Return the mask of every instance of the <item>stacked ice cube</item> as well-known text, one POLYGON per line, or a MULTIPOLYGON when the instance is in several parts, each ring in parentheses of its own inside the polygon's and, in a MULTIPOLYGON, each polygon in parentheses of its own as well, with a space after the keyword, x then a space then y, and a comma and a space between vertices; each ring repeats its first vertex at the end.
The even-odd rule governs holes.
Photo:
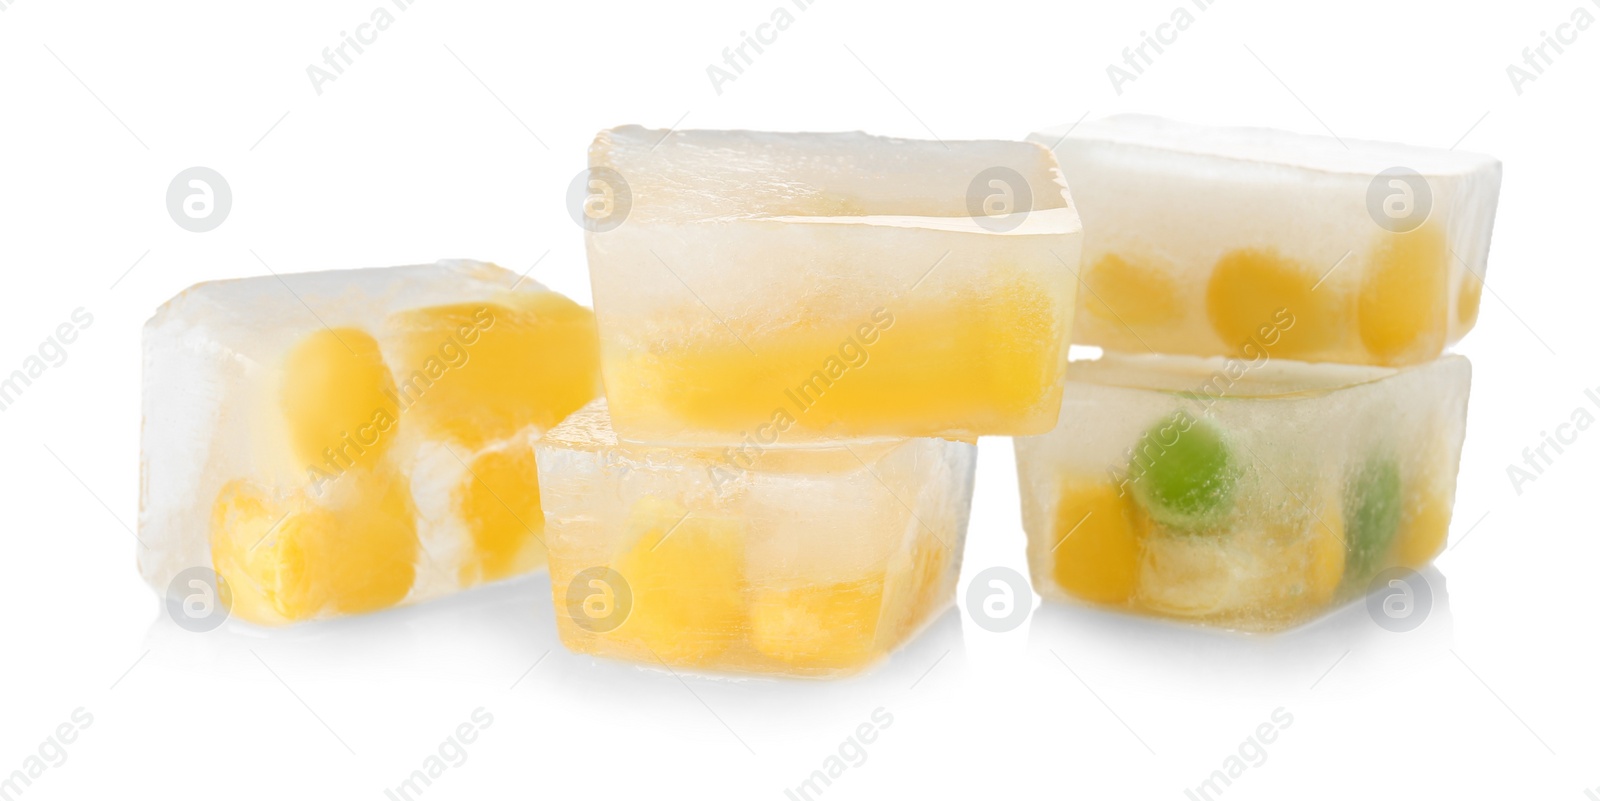
POLYGON ((435 265, 268 276, 196 285, 165 304, 145 326, 139 568, 157 591, 189 596, 192 571, 215 571, 214 591, 227 594, 233 615, 255 623, 279 624, 380 609, 519 574, 544 565, 541 512, 532 441, 598 394, 598 347, 592 313, 560 295, 489 263, 443 262, 435 265))
POLYGON ((975 452, 971 444, 934 438, 844 442, 771 451, 741 459, 714 447, 642 445, 618 440, 604 400, 594 402, 549 433, 537 444, 537 460, 549 523, 546 532, 560 637, 574 651, 703 670, 828 675, 856 670, 914 634, 953 594, 971 497, 975 452))
POLYGON ((590 150, 591 180, 627 199, 586 237, 608 396, 616 424, 629 439, 670 443, 724 443, 749 437, 793 444, 841 438, 1044 433, 1055 421, 1072 313, 1081 230, 1053 157, 1044 147, 1020 142, 923 142, 845 133, 664 132, 627 127, 600 133, 590 150))
POLYGON ((1246 630, 1273 630, 1296 624, 1366 591, 1374 577, 1389 567, 1422 568, 1445 544, 1465 423, 1470 366, 1456 354, 1408 369, 1271 360, 1242 371, 1224 358, 1111 354, 1097 361, 1074 363, 1059 426, 1049 434, 1016 441, 1030 564, 1039 593, 1246 630))
POLYGON ((1029 139, 1053 146, 1075 194, 1086 227, 1079 317, 1072 342, 1122 351, 1237 356, 1260 339, 1262 327, 1293 318, 1272 346, 1275 357, 1361 364, 1405 365, 1428 361, 1467 332, 1476 321, 1501 175, 1500 162, 1487 156, 1385 143, 1301 135, 1261 129, 1212 128, 1141 116, 1121 116, 1033 134, 1029 139))
POLYGON ((1443 548, 1452 507, 1470 372, 1464 357, 1439 355, 1475 323, 1500 179, 1499 162, 1473 154, 1258 130, 1205 128, 1145 117, 1120 117, 1033 134, 1031 139, 1054 147, 1080 206, 1086 231, 1075 343, 1103 346, 1105 358, 1073 365, 1057 430, 1017 440, 1017 454, 1034 581, 1042 594, 1234 628, 1271 631, 1301 622, 1365 590, 1384 569, 1422 567, 1443 548))
POLYGON ((554 593, 562 640, 572 649, 673 667, 817 675, 859 670, 901 643, 950 602, 967 518, 977 435, 1043 433, 1056 423, 1073 311, 1080 229, 1053 156, 1042 146, 1020 142, 922 142, 846 134, 652 131, 628 126, 600 133, 590 151, 587 240, 608 406, 594 406, 547 435, 538 452, 554 593))

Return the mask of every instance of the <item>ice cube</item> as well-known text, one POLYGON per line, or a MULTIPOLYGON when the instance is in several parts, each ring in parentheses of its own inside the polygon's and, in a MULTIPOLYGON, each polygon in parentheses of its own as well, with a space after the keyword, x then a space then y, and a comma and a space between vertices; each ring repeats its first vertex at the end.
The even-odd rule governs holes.
POLYGON ((859 671, 909 638, 952 600, 970 505, 976 448, 970 444, 934 438, 841 442, 826 446, 768 449, 641 445, 618 442, 604 401, 596 401, 545 435, 536 446, 558 632, 568 649, 654 665, 710 671, 823 676, 859 671))
POLYGON ((1026 142, 931 142, 881 138, 858 133, 810 134, 650 130, 625 127, 600 133, 590 150, 589 262, 604 357, 605 384, 618 432, 625 439, 670 444, 749 440, 763 447, 835 438, 1043 433, 1055 423, 1073 308, 1081 230, 1053 157, 1045 148, 1026 142))
POLYGON ((1388 568, 1422 569, 1447 541, 1471 375, 1468 360, 1455 355, 1407 368, 1236 359, 1109 354, 1097 361, 1073 362, 1058 429, 1046 435, 1017 439, 1016 449, 1030 566, 1040 594, 1241 630, 1271 631, 1296 625, 1367 591, 1373 579, 1388 568))
POLYGON ((460 261, 433 265, 270 276, 199 284, 167 302, 145 326, 139 569, 162 593, 185 568, 213 568, 232 594, 232 614, 254 623, 275 624, 380 609, 536 569, 544 562, 532 440, 598 394, 598 342, 591 311, 495 265, 460 261))
POLYGON ((1141 116, 1121 116, 1036 133, 1029 139, 1054 147, 1087 227, 1074 343, 1130 352, 1236 356, 1270 338, 1276 357, 1399 366, 1430 360, 1472 328, 1478 313, 1501 175, 1501 164, 1493 158, 1463 152, 1254 129, 1212 128, 1141 116))

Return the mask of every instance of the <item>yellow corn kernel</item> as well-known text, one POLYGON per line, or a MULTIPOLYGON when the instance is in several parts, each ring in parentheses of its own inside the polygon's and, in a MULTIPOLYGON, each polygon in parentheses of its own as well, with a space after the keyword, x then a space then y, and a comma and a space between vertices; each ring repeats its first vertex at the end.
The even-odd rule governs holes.
POLYGON ((1306 542, 1308 563, 1304 581, 1304 599, 1310 606, 1322 606, 1333 600, 1343 578, 1347 557, 1342 507, 1336 496, 1330 495, 1319 507, 1310 522, 1309 538, 1306 542))
POLYGON ((677 504, 647 496, 635 505, 626 526, 632 545, 612 566, 631 587, 632 607, 624 623, 608 636, 639 644, 664 663, 691 666, 712 665, 729 646, 744 638, 747 624, 744 596, 744 535, 737 520, 694 516, 677 504))
POLYGON ((750 643, 758 651, 781 662, 798 667, 846 668, 864 664, 873 656, 883 604, 884 583, 881 577, 828 585, 812 585, 786 589, 766 589, 752 593, 750 612, 750 643))
POLYGON ((1292 358, 1319 354, 1340 344, 1340 300, 1331 288, 1316 286, 1321 275, 1314 269, 1267 250, 1241 249, 1226 253, 1215 266, 1208 285, 1206 299, 1208 315, 1214 331, 1231 353, 1240 354, 1248 342, 1259 340, 1270 346, 1271 355, 1292 358), (1262 331, 1276 328, 1276 333, 1263 338, 1262 331))
POLYGON ((1053 542, 1054 579, 1063 590, 1077 597, 1097 603, 1122 604, 1131 600, 1137 588, 1140 562, 1143 547, 1143 527, 1129 499, 1114 484, 1091 478, 1074 478, 1064 480, 1061 487, 1053 542))
POLYGON ((948 584, 951 578, 946 575, 946 569, 951 561, 951 547, 930 532, 916 539, 913 545, 911 581, 914 589, 913 600, 904 618, 902 629, 897 632, 897 637, 908 635, 916 625, 925 621, 928 614, 942 603, 947 602, 948 584))
POLYGON ((1295 505, 1296 513, 1263 521, 1258 527, 1244 527, 1225 535, 1192 535, 1156 529, 1146 536, 1139 588, 1140 604, 1158 612, 1185 617, 1216 619, 1245 630, 1274 630, 1331 603, 1341 587, 1347 559, 1341 503, 1337 493, 1328 492, 1311 511, 1295 505))
POLYGON ((414 420, 428 436, 456 441, 474 450, 507 438, 531 424, 545 431, 595 397, 599 385, 597 332, 592 312, 555 292, 507 293, 495 303, 445 305, 398 313, 391 323, 401 330, 397 378, 409 425, 414 420))
POLYGON ((1233 545, 1216 536, 1186 534, 1155 528, 1146 534, 1139 575, 1136 582, 1136 605, 1168 615, 1199 618, 1236 611, 1255 602, 1261 588, 1244 587, 1236 578, 1236 561, 1254 562, 1253 555, 1238 554, 1233 545))
POLYGON ((1029 282, 1020 281, 985 296, 921 301, 906 307, 881 308, 842 320, 831 310, 781 328, 744 331, 738 339, 718 327, 663 347, 620 350, 608 366, 613 413, 633 424, 668 429, 686 426, 734 432, 772 428, 778 410, 788 417, 778 430, 799 430, 847 435, 889 430, 905 436, 938 435, 953 429, 1042 433, 1059 406, 1059 390, 1054 388, 1064 337, 1052 293, 1029 282), (619 400, 617 390, 631 394, 619 400))
POLYGON ((343 474, 325 489, 326 497, 315 502, 300 494, 281 500, 254 483, 237 479, 224 487, 213 506, 210 539, 214 569, 232 589, 233 614, 256 623, 275 624, 382 609, 402 602, 412 589, 419 546, 410 496, 401 476, 356 468, 343 474))
POLYGON ((889 648, 902 641, 929 620, 930 614, 949 599, 949 577, 947 567, 951 561, 950 549, 931 530, 919 529, 920 533, 909 541, 904 550, 891 556, 884 577, 883 599, 878 642, 881 648, 889 648))
POLYGON ((1131 261, 1115 253, 1107 253, 1094 263, 1083 275, 1082 308, 1097 319, 1116 325, 1125 325, 1136 328, 1166 324, 1176 319, 1180 313, 1178 290, 1171 276, 1171 267, 1164 265, 1150 265, 1140 261, 1131 261))
POLYGON ((1484 284, 1481 278, 1469 269, 1465 273, 1462 278, 1457 304, 1457 318, 1460 325, 1465 327, 1473 325, 1478 317, 1484 284))
POLYGON ((544 527, 534 453, 529 445, 517 443, 506 447, 482 453, 471 462, 470 474, 456 492, 456 505, 473 538, 474 551, 462 565, 460 579, 463 585, 494 581, 531 570, 545 561, 545 549, 541 538, 544 527))
POLYGON ((1446 332, 1448 265, 1448 250, 1442 226, 1428 223, 1410 232, 1386 234, 1371 256, 1359 294, 1358 307, 1361 340, 1368 351, 1383 363, 1400 364, 1431 358, 1442 349, 1446 332))
POLYGON ((395 438, 398 412, 394 396, 395 385, 375 339, 367 333, 351 328, 317 330, 295 346, 286 357, 279 399, 294 454, 305 465, 323 465, 331 460, 341 465, 375 466, 395 438))
POLYGON ((1408 502, 1398 534, 1396 557, 1401 565, 1414 570, 1420 570, 1444 549, 1447 540, 1451 514, 1451 504, 1444 494, 1431 487, 1425 487, 1414 493, 1408 502))

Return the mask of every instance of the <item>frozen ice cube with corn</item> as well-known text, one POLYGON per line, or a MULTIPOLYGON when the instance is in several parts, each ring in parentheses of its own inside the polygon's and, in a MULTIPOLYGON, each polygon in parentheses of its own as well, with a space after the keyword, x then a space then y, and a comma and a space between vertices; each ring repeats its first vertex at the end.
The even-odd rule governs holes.
POLYGON ((491 264, 459 261, 420 266, 278 275, 199 284, 167 302, 145 326, 139 566, 144 577, 161 593, 188 567, 213 568, 232 597, 232 614, 254 623, 276 624, 376 610, 531 571, 543 565, 542 518, 532 442, 598 393, 598 343, 592 312, 557 293, 491 264))

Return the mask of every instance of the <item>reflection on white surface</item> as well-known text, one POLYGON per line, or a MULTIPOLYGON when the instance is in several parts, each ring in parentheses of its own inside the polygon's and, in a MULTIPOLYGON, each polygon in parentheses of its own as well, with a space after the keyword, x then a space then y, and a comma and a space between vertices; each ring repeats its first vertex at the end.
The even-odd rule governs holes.
POLYGON ((569 653, 556 637, 548 576, 541 574, 470 591, 434 602, 372 615, 270 630, 231 621, 213 633, 194 634, 161 617, 145 634, 150 667, 188 677, 179 684, 210 688, 209 714, 280 717, 294 723, 311 748, 364 754, 401 732, 430 732, 481 705, 500 717, 498 738, 596 738, 618 753, 695 751, 723 759, 755 760, 791 786, 874 713, 897 721, 884 742, 919 741, 958 709, 995 721, 1026 715, 1104 758, 1141 760, 1195 746, 1208 753, 1279 708, 1305 717, 1377 686, 1414 687, 1433 682, 1455 644, 1444 575, 1431 568, 1423 572, 1433 601, 1426 619, 1414 630, 1400 634, 1377 625, 1365 601, 1353 602, 1309 625, 1276 635, 1245 635, 1059 603, 1038 606, 1022 630, 997 633, 964 623, 960 611, 950 607, 916 638, 862 675, 830 681, 700 675, 569 653), (990 656, 968 662, 967 641, 990 656), (414 721, 421 709, 444 723, 414 721))
POLYGON ((195 663, 228 659, 254 651, 308 660, 309 664, 329 667, 363 661, 379 664, 427 663, 429 653, 462 652, 478 655, 486 665, 528 652, 538 643, 555 643, 554 621, 550 613, 549 577, 543 573, 490 585, 429 602, 376 613, 274 628, 261 627, 233 619, 211 633, 195 634, 181 629, 163 614, 148 628, 144 646, 195 663))
POLYGON ((1170 671, 1198 684, 1245 690, 1278 687, 1305 690, 1335 680, 1335 672, 1361 664, 1405 661, 1408 655, 1424 651, 1446 653, 1453 647, 1453 627, 1445 578, 1434 566, 1418 573, 1427 583, 1432 600, 1425 619, 1412 631, 1398 632, 1385 629, 1376 622, 1365 598, 1355 600, 1306 625, 1276 634, 1247 634, 1046 600, 1035 611, 1030 630, 1030 648, 1051 662, 1064 661, 1076 671, 1080 663, 1091 667, 1097 664, 1134 665, 1132 672, 1158 674, 1170 671))
POLYGON ((734 731, 741 731, 736 721, 751 721, 750 730, 772 725, 771 715, 829 718, 866 712, 900 694, 931 686, 964 669, 960 616, 952 606, 939 616, 909 643, 861 674, 831 681, 705 675, 569 653, 561 646, 556 632, 548 574, 542 573, 460 593, 440 600, 373 614, 271 629, 232 620, 213 632, 197 634, 179 628, 163 614, 150 627, 143 642, 152 659, 178 670, 257 680, 263 663, 292 687, 302 680, 392 681, 424 688, 429 681, 478 682, 497 693, 535 694, 554 691, 597 715, 635 713, 655 707, 671 707, 671 714, 713 714, 734 731))
MULTIPOLYGON (((282 660, 316 673, 372 671, 422 680, 436 670, 491 685, 557 684, 564 693, 591 696, 594 703, 635 705, 684 688, 737 698, 748 714, 761 715, 764 703, 776 699, 785 710, 796 697, 824 704, 849 704, 854 697, 902 691, 962 669, 965 660, 960 613, 949 608, 912 641, 862 674, 837 680, 785 680, 746 676, 713 676, 568 653, 556 635, 547 573, 475 589, 428 603, 367 615, 272 629, 232 620, 214 632, 197 634, 180 629, 162 614, 148 629, 144 644, 165 663, 227 674, 236 669, 256 670, 256 661, 282 660)), ((1180 666, 1186 676, 1242 685, 1293 680, 1311 687, 1348 653, 1351 659, 1398 658, 1415 649, 1445 651, 1453 647, 1453 629, 1445 576, 1432 566, 1421 573, 1432 592, 1432 605, 1425 621, 1412 632, 1392 632, 1377 625, 1365 600, 1354 601, 1305 626, 1273 635, 1237 633, 1065 603, 1044 602, 1032 613, 1027 636, 1033 656, 1079 664, 1145 665, 1149 670, 1180 666)))

